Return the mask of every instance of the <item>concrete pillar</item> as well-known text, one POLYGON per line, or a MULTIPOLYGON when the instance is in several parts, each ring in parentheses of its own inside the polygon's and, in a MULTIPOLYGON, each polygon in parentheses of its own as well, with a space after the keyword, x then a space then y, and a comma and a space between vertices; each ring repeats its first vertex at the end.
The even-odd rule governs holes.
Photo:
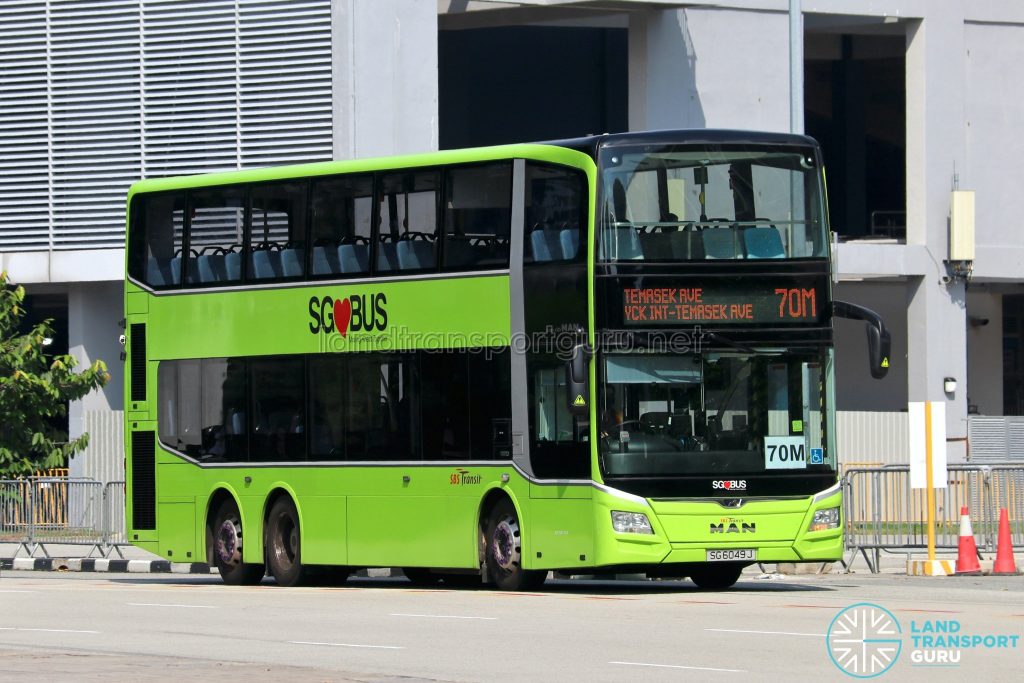
POLYGON ((976 288, 973 284, 968 294, 968 322, 967 331, 968 383, 967 388, 969 404, 977 406, 980 415, 1004 415, 1003 378, 1003 347, 1002 294, 976 288))
POLYGON ((690 8, 630 13, 629 30, 629 130, 676 128, 730 128, 789 132, 789 70, 788 19, 786 13, 709 8, 690 8))
POLYGON ((437 4, 435 0, 332 0, 333 36, 332 40, 333 64, 334 158, 345 159, 435 151, 438 146, 438 109, 437 4))
POLYGON ((106 386, 69 405, 69 438, 76 438, 84 432, 83 415, 85 411, 104 410, 123 410, 124 365, 120 358, 121 347, 118 336, 123 332, 118 324, 123 315, 123 284, 119 282, 74 283, 68 291, 68 331, 69 353, 78 361, 78 370, 87 367, 97 360, 104 360, 112 377, 106 386))
POLYGON ((966 458, 966 433, 967 398, 966 325, 966 295, 963 281, 946 281, 948 273, 942 262, 948 257, 948 224, 955 169, 964 169, 966 153, 966 124, 962 94, 965 83, 964 46, 964 17, 961 3, 955 0, 941 0, 942 10, 928 12, 928 19, 913 23, 908 32, 906 68, 907 114, 907 243, 924 245, 931 258, 925 276, 914 278, 908 290, 908 394, 910 401, 945 401, 949 459, 954 462, 966 458), (951 395, 943 391, 945 377, 955 378, 959 388, 951 395))

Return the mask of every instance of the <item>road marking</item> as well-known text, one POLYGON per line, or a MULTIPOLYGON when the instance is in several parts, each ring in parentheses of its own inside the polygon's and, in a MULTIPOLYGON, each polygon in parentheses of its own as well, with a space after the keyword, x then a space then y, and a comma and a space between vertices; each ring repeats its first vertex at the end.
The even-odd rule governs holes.
POLYGON ((129 602, 131 603, 125 603, 130 606, 146 606, 159 607, 182 608, 216 609, 218 609, 217 606, 182 604, 142 603, 129 602))
POLYGON ((690 670, 739 673, 749 673, 745 670, 741 670, 721 668, 691 666, 648 663, 629 662, 617 661, 613 661, 608 664, 617 665, 636 666, 645 667, 664 668, 690 670))
POLYGON ((72 633, 95 634, 99 634, 99 631, 91 630, 54 629, 36 628, 3 627, 0 627, 0 631, 38 632, 61 633, 72 633))
POLYGON ((825 638, 827 634, 772 631, 748 630, 731 629, 709 628, 705 628, 706 631, 719 632, 750 634, 781 635, 816 637, 825 638))
POLYGON ((437 618, 444 619, 454 619, 477 620, 497 620, 497 617, 468 616, 452 615, 439 615, 423 614, 401 613, 393 613, 388 616, 399 617, 437 618))
POLYGON ((396 650, 405 648, 401 646, 375 645, 359 644, 337 643, 309 641, 288 641, 289 644, 294 644, 324 646, 357 648, 382 649, 389 649, 396 650))
POLYGON ((34 593, 37 591, 20 590, 16 590, 0 589, 0 593, 34 593))

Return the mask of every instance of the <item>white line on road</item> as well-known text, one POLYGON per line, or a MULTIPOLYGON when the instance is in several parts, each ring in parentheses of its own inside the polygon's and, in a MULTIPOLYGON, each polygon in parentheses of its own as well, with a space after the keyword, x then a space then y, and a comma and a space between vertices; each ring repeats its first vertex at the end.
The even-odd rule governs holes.
POLYGON ((497 617, 468 616, 452 615, 414 614, 410 613, 393 613, 388 616, 401 617, 436 618, 443 619, 456 619, 479 620, 497 620, 497 617))
POLYGON ((322 646, 342 647, 355 648, 386 649, 396 650, 405 648, 401 646, 375 645, 359 644, 337 643, 309 641, 287 641, 291 644, 311 645, 322 646))
POLYGON ((99 631, 91 630, 54 629, 34 628, 2 627, 0 627, 0 631, 38 632, 63 633, 99 634, 99 631))
POLYGON ((34 593, 37 591, 19 590, 14 590, 0 589, 0 593, 34 593))
POLYGON ((137 603, 131 602, 126 604, 130 606, 144 606, 159 607, 182 608, 216 609, 219 607, 215 606, 186 604, 173 604, 151 603, 137 603))
POLYGON ((812 633, 788 632, 774 631, 748 630, 731 629, 709 628, 705 628, 706 631, 731 633, 750 634, 779 635, 799 636, 825 638, 826 634, 812 633))
POLYGON ((663 668, 706 671, 738 673, 748 673, 744 670, 692 666, 631 662, 613 661, 608 664, 617 665, 635 666, 646 667, 663 668))

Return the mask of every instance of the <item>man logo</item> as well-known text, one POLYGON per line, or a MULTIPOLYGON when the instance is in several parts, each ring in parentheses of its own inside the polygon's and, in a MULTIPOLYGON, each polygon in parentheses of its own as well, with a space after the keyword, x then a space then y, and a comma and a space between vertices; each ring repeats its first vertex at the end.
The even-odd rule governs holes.
POLYGON ((829 656, 834 664, 844 673, 857 678, 870 678, 878 676, 887 671, 895 664, 902 650, 901 626, 892 613, 877 605, 869 603, 858 603, 839 612, 830 624, 826 639, 829 656))
POLYGON ((718 533, 756 533, 756 523, 741 522, 738 524, 735 522, 729 522, 727 527, 724 521, 722 524, 709 523, 709 532, 713 534, 718 533))

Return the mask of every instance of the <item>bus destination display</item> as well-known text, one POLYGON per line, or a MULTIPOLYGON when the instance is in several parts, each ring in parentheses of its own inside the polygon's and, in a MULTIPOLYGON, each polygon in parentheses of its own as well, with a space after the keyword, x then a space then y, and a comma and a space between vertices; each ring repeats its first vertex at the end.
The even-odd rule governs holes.
POLYGON ((709 285, 689 283, 685 286, 627 287, 622 288, 622 320, 626 326, 663 326, 705 324, 777 324, 812 323, 819 320, 824 299, 816 286, 794 286, 790 283, 761 283, 739 287, 714 283, 709 285))

